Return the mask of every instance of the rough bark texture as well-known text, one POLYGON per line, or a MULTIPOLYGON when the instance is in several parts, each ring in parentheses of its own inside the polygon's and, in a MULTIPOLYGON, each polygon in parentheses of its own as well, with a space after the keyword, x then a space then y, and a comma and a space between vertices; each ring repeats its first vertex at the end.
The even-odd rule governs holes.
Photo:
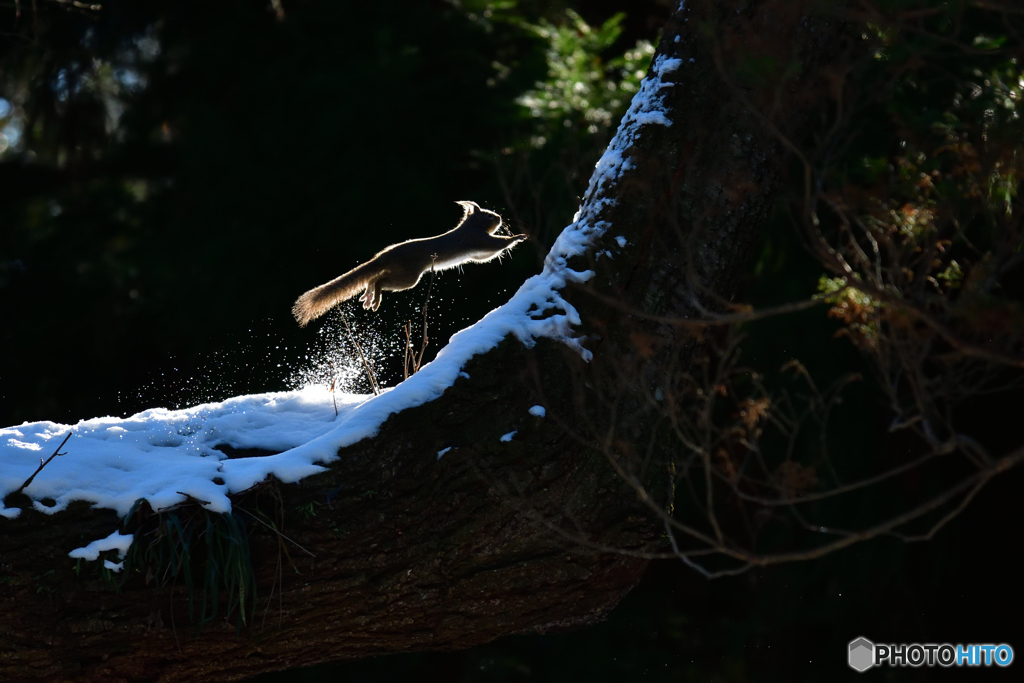
MULTIPOLYGON (((788 80, 782 99, 751 86, 743 97, 721 77, 734 68, 740 46, 787 59, 821 41, 823 21, 807 21, 801 4, 778 0, 741 4, 703 2, 675 14, 659 52, 683 58, 668 100, 672 127, 649 125, 631 155, 633 167, 615 190, 620 201, 601 216, 613 225, 597 249, 613 248, 616 235, 630 242, 615 258, 593 262, 599 276, 566 297, 579 306, 595 357, 589 366, 552 341, 527 349, 511 338, 466 366, 469 379, 461 379, 435 402, 392 416, 377 437, 343 450, 328 472, 292 485, 267 484, 235 498, 235 509, 270 511, 285 536, 317 556, 313 559, 258 524, 249 524, 259 596, 254 621, 239 631, 220 618, 198 632, 188 619, 185 587, 159 587, 134 574, 118 593, 89 566, 76 576, 68 550, 108 534, 119 522, 112 512, 78 507, 50 517, 27 510, 18 520, 0 520, 0 680, 232 680, 271 670, 398 651, 465 648, 507 634, 573 628, 598 621, 636 584, 647 562, 629 554, 595 552, 579 540, 630 550, 653 549, 660 530, 580 425, 600 426, 608 416, 601 399, 586 394, 623 380, 621 368, 640 368, 635 381, 652 381, 668 357, 684 365, 691 342, 682 328, 635 321, 628 310, 684 315, 727 299, 767 216, 783 162, 782 145, 747 106, 753 101, 793 123, 819 99, 812 78, 788 80), (638 351, 638 330, 656 341, 654 354, 638 351), (530 417, 526 410, 538 402, 548 407, 548 419, 530 417), (509 444, 497 439, 513 429, 519 432, 509 444), (715 54, 729 54, 718 69, 715 54)), ((621 437, 641 439, 647 425, 627 400, 616 408, 621 437)))

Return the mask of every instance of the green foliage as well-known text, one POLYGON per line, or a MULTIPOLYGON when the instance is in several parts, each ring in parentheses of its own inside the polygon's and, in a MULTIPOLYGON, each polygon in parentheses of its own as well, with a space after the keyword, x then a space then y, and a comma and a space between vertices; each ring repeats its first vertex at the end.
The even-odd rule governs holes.
POLYGON ((310 501, 309 503, 297 507, 296 510, 301 517, 306 520, 309 520, 317 516, 317 511, 321 504, 316 501, 310 501))
POLYGON ((536 121, 536 133, 530 140, 534 147, 542 147, 557 134, 559 128, 579 129, 591 134, 607 129, 618 121, 636 92, 654 53, 654 46, 647 40, 638 40, 633 48, 607 59, 602 56, 610 52, 621 34, 624 13, 616 14, 597 27, 590 26, 574 11, 566 10, 563 23, 556 24, 543 19, 537 24, 523 24, 524 28, 543 40, 546 46, 547 78, 516 99, 536 121))
POLYGON ((125 558, 124 580, 133 575, 143 574, 147 584, 153 582, 160 586, 176 586, 180 579, 188 595, 189 618, 200 628, 214 619, 224 603, 225 619, 235 614, 237 629, 249 623, 255 608, 256 584, 249 544, 248 531, 241 518, 231 513, 223 514, 211 512, 195 503, 189 503, 153 514, 140 499, 125 518, 125 527, 135 533, 135 539, 125 558))
MULTIPOLYGON (((833 269, 834 278, 821 277, 825 287, 863 283, 871 290, 888 292, 889 300, 884 309, 847 290, 829 299, 832 316, 843 322, 851 338, 864 342, 892 337, 915 338, 925 333, 914 326, 927 310, 933 327, 940 322, 964 341, 1016 353, 1021 341, 1016 321, 1024 321, 1024 310, 1012 283, 1023 231, 1014 211, 1024 170, 1024 124, 1020 110, 1024 84, 1019 41, 1010 40, 1013 27, 991 12, 948 7, 917 24, 897 18, 868 24, 861 36, 873 56, 856 65, 851 81, 854 103, 835 126, 836 136, 827 144, 837 151, 820 170, 822 231, 856 276, 833 269)), ((880 351, 872 342, 863 347, 880 351)))
POLYGON ((878 312, 882 303, 854 287, 848 286, 846 279, 838 277, 832 278, 823 275, 819 280, 818 291, 832 307, 829 312, 830 317, 840 320, 845 326, 841 333, 849 335, 858 345, 870 348, 878 342, 879 326, 878 312))

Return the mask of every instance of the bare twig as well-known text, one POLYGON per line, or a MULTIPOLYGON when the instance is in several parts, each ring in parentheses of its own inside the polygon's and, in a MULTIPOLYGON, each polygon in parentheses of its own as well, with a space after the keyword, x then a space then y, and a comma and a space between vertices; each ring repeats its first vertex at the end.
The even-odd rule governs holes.
POLYGON ((427 296, 424 303, 422 311, 423 315, 423 331, 422 342, 420 352, 415 365, 415 371, 418 371, 422 363, 428 342, 428 312, 432 289, 436 273, 435 267, 438 254, 432 254, 432 260, 430 272, 431 278, 428 287, 427 296))
POLYGON ((335 392, 338 377, 336 368, 335 364, 332 359, 331 363, 332 371, 332 378, 329 390, 331 393, 335 411, 336 417, 339 415, 338 411, 335 392))
POLYGON ((404 379, 417 372, 420 368, 429 342, 428 329, 428 312, 432 289, 436 273, 435 266, 438 254, 431 254, 432 261, 430 269, 431 278, 428 287, 427 295, 422 308, 423 322, 421 347, 418 354, 412 349, 411 334, 411 321, 407 321, 403 328, 406 341, 405 346, 404 371, 404 379))
POLYGON ((408 379, 410 375, 410 367, 412 363, 414 354, 412 350, 411 335, 411 321, 407 321, 403 326, 404 334, 405 338, 403 374, 404 373, 403 379, 408 379))
POLYGON ((374 395, 380 395, 380 390, 375 375, 362 350, 360 345, 356 340, 353 334, 345 312, 339 306, 339 310, 349 338, 352 343, 355 347, 366 371, 369 382, 374 395))
POLYGON ((315 554, 305 548, 289 537, 285 535, 278 530, 268 524, 255 515, 244 508, 238 507, 237 509, 246 513, 256 521, 272 531, 283 539, 291 543, 296 547, 311 557, 316 558, 315 554))
POLYGON ((51 1, 65 6, 71 8, 90 11, 97 12, 102 10, 102 5, 98 4, 86 3, 80 2, 77 0, 49 0, 51 1))
POLYGON ((759 309, 737 307, 739 312, 718 314, 710 313, 708 317, 696 318, 685 318, 680 316, 652 314, 625 303, 620 299, 589 288, 581 288, 579 291, 593 297, 614 308, 628 312, 630 316, 649 321, 663 323, 679 327, 700 328, 730 325, 761 320, 776 316, 804 311, 827 303, 824 297, 819 295, 812 298, 759 309))
POLYGON ((65 444, 73 433, 69 431, 60 444, 55 450, 53 454, 44 461, 41 457, 39 466, 35 471, 17 490, 12 493, 16 494, 21 493, 26 487, 30 485, 33 480, 46 465, 56 457, 64 455, 67 453, 61 453, 60 450, 65 444))

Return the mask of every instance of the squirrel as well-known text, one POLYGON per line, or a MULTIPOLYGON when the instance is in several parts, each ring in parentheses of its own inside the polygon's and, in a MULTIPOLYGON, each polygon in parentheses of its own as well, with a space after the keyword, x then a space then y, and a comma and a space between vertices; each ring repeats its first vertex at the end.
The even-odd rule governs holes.
POLYGON ((528 237, 524 234, 504 236, 494 234, 502 225, 502 217, 496 213, 481 208, 473 201, 457 201, 463 207, 463 217, 455 228, 435 237, 414 239, 392 245, 377 253, 372 259, 340 276, 301 295, 294 304, 292 312, 301 327, 325 313, 335 305, 349 299, 362 289, 361 301, 364 309, 376 311, 381 304, 382 290, 399 291, 414 288, 426 272, 449 269, 471 262, 489 262, 528 237))

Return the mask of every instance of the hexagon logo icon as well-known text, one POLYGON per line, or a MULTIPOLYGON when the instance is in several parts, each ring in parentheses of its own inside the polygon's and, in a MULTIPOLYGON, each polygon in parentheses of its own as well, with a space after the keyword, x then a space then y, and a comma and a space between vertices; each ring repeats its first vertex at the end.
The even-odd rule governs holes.
POLYGON ((863 672, 870 668, 874 665, 874 644, 865 638, 859 637, 849 643, 848 656, 848 662, 850 667, 859 672, 863 672))

